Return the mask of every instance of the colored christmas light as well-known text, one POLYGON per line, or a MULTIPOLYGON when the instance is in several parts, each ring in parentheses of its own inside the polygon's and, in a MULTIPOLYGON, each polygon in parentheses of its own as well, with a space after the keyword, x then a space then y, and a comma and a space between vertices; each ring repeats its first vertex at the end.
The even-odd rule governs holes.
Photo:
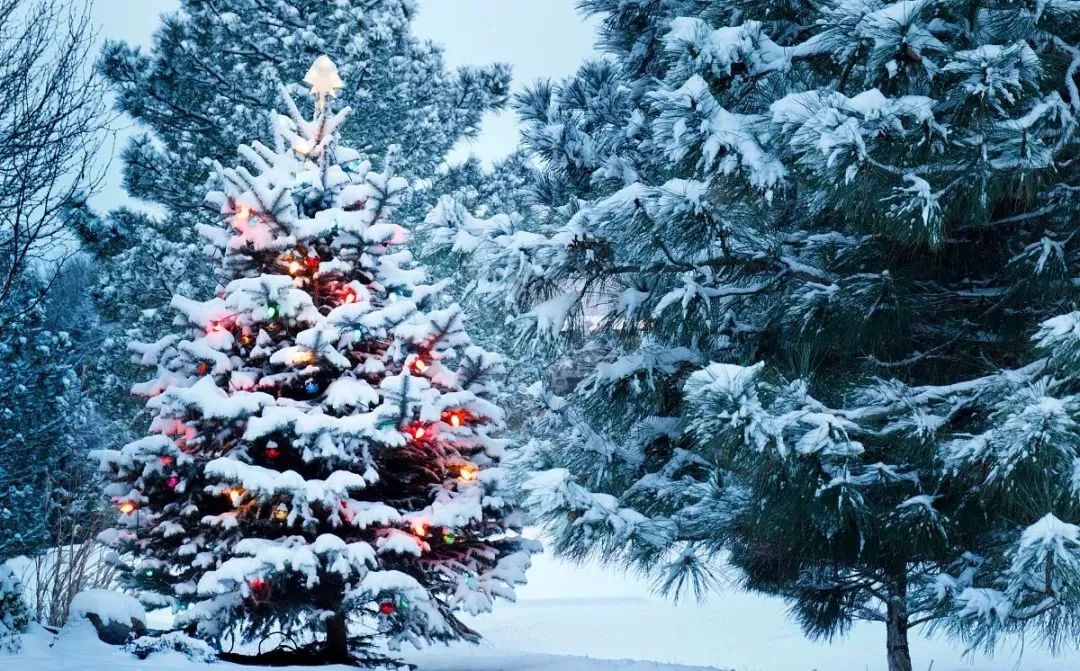
POLYGON ((287 520, 289 515, 289 509, 283 504, 281 504, 275 508, 273 512, 273 517, 276 521, 283 522, 287 520))
POLYGON ((134 501, 130 500, 124 500, 118 503, 118 508, 120 512, 126 515, 134 512, 138 509, 138 505, 134 501))
POLYGON ((161 465, 166 466, 172 464, 174 460, 171 455, 162 455, 159 459, 161 465))
POLYGON ((445 531, 442 537, 443 543, 447 545, 451 545, 455 543, 457 539, 457 535, 451 531, 445 531))
POLYGON ((314 272, 318 271, 321 261, 317 255, 311 254, 306 257, 304 261, 305 266, 309 271, 314 272))
POLYGON ((302 156, 306 156, 314 147, 314 143, 300 138, 296 138, 291 146, 296 152, 302 156))
POLYGON ((288 364, 295 366, 308 366, 314 364, 317 359, 317 355, 314 351, 306 349, 294 349, 288 356, 288 364))
POLYGON ((171 489, 175 489, 179 485, 180 481, 179 477, 175 475, 170 475, 166 482, 167 486, 171 489))
POLYGON ((412 530, 415 535, 419 537, 426 537, 428 533, 428 525, 426 522, 417 520, 411 524, 412 530))
POLYGON ((355 303, 358 299, 356 291, 350 287, 346 287, 339 292, 339 299, 342 304, 350 304, 355 303))
POLYGON ((204 361, 200 361, 197 366, 196 369, 198 375, 203 376, 207 374, 210 370, 210 365, 204 361))
POLYGON ((273 446, 268 446, 264 451, 265 458, 272 460, 276 460, 280 455, 280 451, 277 447, 273 446))
POLYGON ((276 319, 280 316, 280 307, 275 303, 267 303, 266 312, 266 316, 269 321, 272 321, 276 319))
POLYGON ((422 374, 429 368, 429 364, 425 360, 418 356, 413 359, 410 365, 411 369, 418 374, 422 374))
POLYGON ((225 492, 233 506, 236 507, 240 506, 243 501, 245 490, 240 486, 230 488, 225 492))
POLYGON ((385 601, 380 604, 379 609, 380 613, 387 616, 391 615, 395 612, 396 608, 394 603, 389 601, 385 601))
POLYGON ((252 600, 258 602, 264 602, 269 599, 271 590, 269 582, 260 578, 255 578, 247 582, 252 600))
POLYGON ((477 480, 479 469, 470 464, 460 466, 459 470, 458 477, 462 482, 471 482, 477 480))
POLYGON ((318 393, 320 389, 320 385, 318 381, 311 379, 306 382, 304 386, 305 391, 309 394, 314 394, 318 393))
POLYGON ((417 426, 413 432, 414 439, 418 440, 423 439, 427 432, 424 426, 417 426))

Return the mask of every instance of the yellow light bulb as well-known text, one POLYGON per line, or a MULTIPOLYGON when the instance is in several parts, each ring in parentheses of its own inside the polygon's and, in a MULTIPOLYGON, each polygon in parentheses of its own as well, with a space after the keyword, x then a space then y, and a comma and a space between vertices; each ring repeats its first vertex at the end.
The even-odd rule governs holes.
POLYGON ((227 490, 226 494, 228 495, 233 506, 236 507, 240 506, 243 501, 245 490, 241 487, 234 487, 227 490))

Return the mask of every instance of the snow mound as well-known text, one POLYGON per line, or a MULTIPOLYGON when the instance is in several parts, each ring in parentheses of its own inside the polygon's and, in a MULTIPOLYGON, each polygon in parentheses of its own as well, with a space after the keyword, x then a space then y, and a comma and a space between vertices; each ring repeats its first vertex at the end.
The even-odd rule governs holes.
POLYGON ((80 592, 73 599, 71 605, 71 616, 83 619, 87 618, 91 615, 95 615, 103 622, 112 622, 128 625, 134 620, 145 623, 146 619, 145 609, 136 599, 128 595, 104 589, 94 589, 80 592))

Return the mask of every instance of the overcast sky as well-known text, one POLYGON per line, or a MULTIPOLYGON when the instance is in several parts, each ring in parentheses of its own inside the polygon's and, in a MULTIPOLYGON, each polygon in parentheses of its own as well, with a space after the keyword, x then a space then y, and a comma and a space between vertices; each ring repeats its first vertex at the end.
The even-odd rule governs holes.
MULTIPOLYGON (((505 62, 512 64, 515 89, 540 77, 558 78, 572 73, 591 52, 594 41, 595 21, 587 21, 575 10, 575 0, 418 0, 419 15, 414 25, 414 33, 444 46, 448 66, 505 62)), ((161 13, 176 10, 179 0, 95 0, 93 14, 102 38, 121 39, 148 47, 161 13)), ((480 138, 455 149, 450 158, 455 161, 470 152, 489 162, 507 154, 514 148, 517 138, 517 126, 513 113, 505 112, 486 117, 480 138)), ((100 208, 107 209, 125 201, 120 184, 118 158, 112 162, 109 182, 94 203, 100 208)), ((119 135, 114 147, 117 153, 132 129, 128 120, 118 120, 119 135)))

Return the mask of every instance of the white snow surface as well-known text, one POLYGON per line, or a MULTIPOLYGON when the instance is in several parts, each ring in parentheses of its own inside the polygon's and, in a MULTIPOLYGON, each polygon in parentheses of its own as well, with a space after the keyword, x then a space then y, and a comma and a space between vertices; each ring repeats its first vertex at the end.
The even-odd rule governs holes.
MULTIPOLYGON (((645 582, 596 567, 571 565, 546 556, 535 559, 529 585, 518 590, 519 603, 499 603, 491 614, 465 618, 468 624, 479 629, 487 639, 479 646, 436 647, 404 655, 422 671, 862 671, 885 671, 884 632, 880 626, 861 625, 832 644, 808 641, 787 617, 781 601, 725 589, 703 605, 691 601, 675 604, 653 596, 645 582)), ((17 657, 0 657, 0 668, 9 671, 189 671, 216 669, 223 671, 300 671, 300 667, 266 668, 195 664, 175 653, 162 653, 142 662, 120 650, 97 642, 90 629, 70 628, 49 648, 53 638, 40 628, 25 637, 23 650, 17 657)), ((1032 641, 1007 643, 993 656, 965 656, 961 644, 941 638, 929 639, 916 634, 911 638, 915 669, 941 671, 1070 671, 1080 668, 1080 652, 1067 651, 1055 657, 1032 641)), ((164 625, 151 614, 151 627, 164 625)), ((330 671, 345 671, 346 667, 320 667, 330 671)))
POLYGON ((128 625, 134 620, 146 622, 146 613, 141 603, 131 596, 109 590, 97 589, 83 590, 74 596, 70 607, 72 616, 84 618, 92 614, 97 616, 104 622, 113 622, 128 625))

